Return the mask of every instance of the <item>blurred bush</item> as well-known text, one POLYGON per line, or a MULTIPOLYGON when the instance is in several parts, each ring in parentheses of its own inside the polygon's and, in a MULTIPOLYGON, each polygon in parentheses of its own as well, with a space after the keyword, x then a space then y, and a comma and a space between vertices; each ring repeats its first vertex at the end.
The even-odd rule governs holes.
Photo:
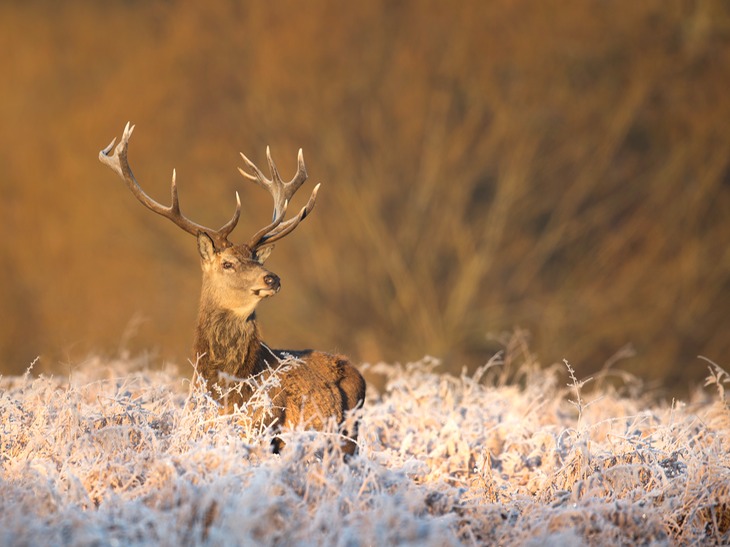
POLYGON ((599 368, 629 342, 638 356, 624 366, 669 388, 706 376, 696 356, 702 353, 721 363, 730 352, 730 98, 730 7, 723 0, 695 2, 657 0, 617 4, 598 1, 337 2, 288 0, 274 3, 232 2, 7 3, 0 7, 0 59, 5 73, 0 88, 0 212, 7 227, 0 251, 2 328, 0 345, 6 370, 21 369, 40 352, 47 367, 95 351, 111 351, 121 339, 132 348, 157 348, 165 360, 188 358, 198 296, 197 255, 191 238, 141 207, 95 157, 129 119, 138 124, 130 149, 131 164, 145 189, 164 202, 172 168, 176 167, 183 209, 199 223, 217 225, 228 218, 236 188, 244 199, 244 218, 233 237, 241 241, 270 217, 269 197, 236 174, 239 149, 262 165, 267 143, 285 177, 295 170, 296 149, 303 146, 311 180, 324 183, 315 215, 278 246, 268 265, 283 278, 283 293, 260 307, 266 339, 278 346, 314 346, 347 352, 356 360, 410 360, 430 352, 457 369, 484 363, 500 345, 486 335, 521 326, 534 333, 533 348, 547 361, 569 358, 581 372, 599 368), (123 334, 137 312, 144 318, 129 342, 123 334))

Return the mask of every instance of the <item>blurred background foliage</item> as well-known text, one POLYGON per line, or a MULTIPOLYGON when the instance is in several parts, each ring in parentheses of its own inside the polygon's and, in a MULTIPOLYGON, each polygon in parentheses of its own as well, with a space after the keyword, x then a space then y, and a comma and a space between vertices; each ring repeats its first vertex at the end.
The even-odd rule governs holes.
POLYGON ((4 226, 0 252, 1 372, 21 372, 37 354, 46 370, 70 365, 92 352, 155 350, 160 359, 183 363, 189 358, 199 290, 198 258, 193 238, 140 206, 120 181, 97 161, 97 154, 131 120, 138 125, 130 146, 130 161, 141 184, 156 199, 167 202, 172 168, 176 167, 183 211, 198 222, 218 226, 230 217, 237 189, 243 198, 243 218, 232 239, 242 241, 270 218, 270 196, 238 175, 239 150, 263 167, 268 143, 285 178, 295 171, 297 148, 303 147, 312 183, 324 183, 315 214, 279 245, 266 265, 283 277, 283 292, 259 307, 266 340, 279 347, 314 347, 345 352, 356 361, 407 361, 433 353, 454 371, 483 364, 501 344, 488 335, 525 327, 532 335, 531 347, 545 363, 568 358, 580 373, 590 374, 630 343, 636 356, 620 366, 672 390, 706 376, 699 353, 727 365, 730 341, 730 5, 725 0, 616 2, 593 0, 367 1, 186 2, 129 0, 116 2, 4 2, 0 7, 0 211, 4 226))

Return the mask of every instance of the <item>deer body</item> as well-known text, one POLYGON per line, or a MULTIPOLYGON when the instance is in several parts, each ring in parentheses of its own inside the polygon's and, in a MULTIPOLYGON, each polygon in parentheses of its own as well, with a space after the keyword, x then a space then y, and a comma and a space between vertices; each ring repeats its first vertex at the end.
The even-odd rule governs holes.
MULTIPOLYGON (((199 357, 198 371, 210 387, 220 386, 222 394, 220 398, 226 409, 231 410, 236 406, 243 407, 252 395, 252 388, 244 383, 238 389, 229 392, 230 382, 275 373, 278 362, 294 360, 294 366, 282 368, 280 385, 269 394, 273 404, 273 413, 260 418, 265 425, 275 424, 291 428, 304 423, 316 429, 322 428, 327 418, 332 417, 339 423, 343 422, 347 411, 357 406, 364 399, 365 385, 361 375, 344 356, 309 350, 299 351, 270 349, 260 338, 254 315, 244 318, 226 311, 201 309, 194 350, 199 357)), ((344 445, 345 451, 354 445, 344 445)))
MULTIPOLYGON (((255 165, 242 155, 254 176, 240 169, 243 175, 270 191, 275 201, 272 222, 260 230, 245 244, 235 245, 227 239, 239 219, 241 203, 237 193, 237 207, 232 219, 218 230, 212 230, 191 221, 180 213, 174 171, 172 183, 172 203, 168 208, 151 199, 139 186, 127 161, 127 146, 134 127, 128 124, 119 145, 114 149, 114 141, 100 153, 100 160, 117 172, 140 202, 153 211, 169 219, 186 231, 196 236, 203 275, 200 305, 194 345, 198 372, 205 380, 209 390, 229 412, 237 406, 245 409, 254 389, 245 380, 272 374, 279 374, 279 384, 267 392, 274 410, 264 416, 253 416, 269 425, 293 427, 303 423, 320 430, 329 418, 343 424, 348 411, 364 404, 365 382, 358 370, 344 356, 309 350, 295 351, 270 349, 261 339, 254 310, 260 301, 277 293, 280 288, 280 277, 264 268, 263 264, 273 248, 272 244, 292 231, 313 209, 319 184, 314 190, 306 206, 292 219, 284 221, 289 200, 307 177, 300 149, 297 175, 286 184, 282 181, 267 149, 272 179, 267 179, 255 165)), ((347 432, 343 452, 351 455, 356 449, 357 423, 347 432)))
MULTIPOLYGON (((339 424, 343 421, 348 410, 355 408, 365 397, 365 383, 358 371, 344 356, 309 350, 300 351, 271 349, 261 339, 256 319, 255 308, 259 301, 277 293, 280 288, 280 279, 264 267, 244 245, 217 252, 209 237, 202 233, 198 238, 203 274, 203 285, 193 353, 198 356, 197 369, 208 385, 230 412, 236 406, 243 407, 252 394, 252 387, 243 383, 234 390, 228 389, 239 380, 275 373, 280 360, 290 365, 282 368, 279 387, 273 389, 269 395, 273 404, 273 412, 260 418, 266 425, 275 424, 286 427, 294 427, 303 422, 317 429, 321 429, 328 418, 334 418, 339 424)), ((346 452, 354 449, 355 444, 347 443, 342 447, 346 452)))

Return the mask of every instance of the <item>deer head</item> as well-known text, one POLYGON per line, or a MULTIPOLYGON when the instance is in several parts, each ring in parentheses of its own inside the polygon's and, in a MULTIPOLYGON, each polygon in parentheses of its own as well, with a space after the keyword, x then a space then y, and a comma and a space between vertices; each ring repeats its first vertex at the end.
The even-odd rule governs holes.
POLYGON ((202 303, 213 307, 230 310, 245 317, 251 315, 260 300, 277 293, 280 287, 279 277, 264 268, 263 264, 273 248, 273 244, 293 231, 306 216, 312 211, 320 184, 316 185, 307 203, 296 216, 288 220, 284 220, 290 199, 306 180, 307 176, 301 149, 298 154, 298 170, 290 182, 283 181, 273 161, 268 146, 266 153, 271 175, 270 180, 245 156, 241 154, 244 161, 253 174, 238 168, 242 175, 263 187, 272 195, 274 202, 272 221, 258 231, 245 243, 236 245, 228 239, 239 220, 241 207, 240 197, 236 191, 236 207, 232 218, 217 231, 193 222, 181 213, 176 182, 176 174, 173 169, 171 188, 171 206, 165 206, 152 199, 140 186, 133 174, 127 158, 128 144, 135 127, 127 123, 121 140, 115 148, 116 138, 99 153, 99 159, 119 175, 136 198, 148 209, 170 220, 185 231, 196 237, 203 275, 202 303))

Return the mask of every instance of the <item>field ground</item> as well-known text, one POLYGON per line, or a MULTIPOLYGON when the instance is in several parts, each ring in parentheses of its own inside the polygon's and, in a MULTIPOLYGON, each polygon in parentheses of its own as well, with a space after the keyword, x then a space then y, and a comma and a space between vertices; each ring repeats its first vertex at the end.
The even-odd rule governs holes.
POLYGON ((430 359, 404 366, 367 366, 369 376, 382 375, 385 387, 381 394, 372 389, 361 415, 360 454, 345 464, 337 453, 336 432, 289 431, 282 434, 288 446, 279 457, 268 453, 270 434, 249 424, 244 415, 221 416, 199 384, 189 381, 191 368, 153 368, 148 358, 91 359, 62 376, 2 377, 0 388, 0 545, 476 545, 646 545, 730 543, 730 411, 724 390, 729 375, 709 361, 708 385, 684 402, 653 403, 631 377, 608 370, 586 383, 576 380, 568 364, 540 369, 526 352, 519 359, 497 358, 471 376, 456 377, 439 373, 437 361, 430 359))

